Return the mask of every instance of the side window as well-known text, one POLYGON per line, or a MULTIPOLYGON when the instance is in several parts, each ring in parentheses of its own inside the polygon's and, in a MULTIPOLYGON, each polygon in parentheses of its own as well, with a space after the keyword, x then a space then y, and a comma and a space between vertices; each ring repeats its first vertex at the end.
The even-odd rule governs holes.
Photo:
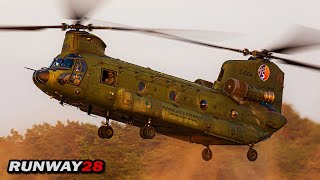
POLYGON ((139 92, 143 93, 144 91, 145 93, 146 87, 146 83, 144 81, 140 81, 138 84, 138 88, 139 92))
POLYGON ((116 84, 117 72, 109 69, 102 69, 101 83, 104 84, 109 85, 107 86, 115 87, 116 84))
POLYGON ((85 62, 83 61, 78 60, 76 63, 76 64, 70 79, 69 82, 72 84, 76 85, 76 86, 80 85, 81 82, 84 77, 87 67, 85 62))
POLYGON ((176 101, 177 99, 177 95, 176 91, 172 90, 173 91, 170 91, 169 95, 169 99, 172 101, 176 101))

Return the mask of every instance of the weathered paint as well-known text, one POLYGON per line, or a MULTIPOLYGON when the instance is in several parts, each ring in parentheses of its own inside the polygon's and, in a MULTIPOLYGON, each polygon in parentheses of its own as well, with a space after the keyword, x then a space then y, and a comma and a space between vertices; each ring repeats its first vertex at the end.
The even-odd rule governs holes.
POLYGON ((105 44, 97 37, 89 33, 69 31, 66 35, 62 51, 58 58, 62 58, 69 54, 79 54, 86 63, 87 67, 84 78, 79 86, 68 83, 62 85, 57 82, 57 77, 63 73, 72 73, 74 69, 64 70, 50 70, 50 77, 48 82, 44 84, 35 84, 44 92, 56 99, 80 108, 84 111, 88 111, 91 105, 92 113, 101 116, 106 116, 108 110, 112 119, 122 122, 134 119, 134 125, 142 126, 149 121, 162 134, 202 144, 243 144, 256 143, 269 137, 287 122, 281 113, 283 82, 284 73, 274 63, 258 59, 245 61, 231 60, 224 63, 217 81, 210 87, 211 83, 201 84, 195 83, 139 66, 104 55, 105 44), (276 98, 272 105, 277 112, 272 112, 258 101, 241 99, 241 103, 223 93, 223 86, 230 77, 243 81, 259 90, 275 92, 276 98), (116 84, 111 86, 101 83, 102 69, 116 71, 116 84), (263 81, 259 78, 258 69, 263 64, 267 65, 270 71, 267 79, 263 81), (199 105, 201 100, 207 100, 208 106, 207 110, 202 110, 199 105), (139 82, 143 82, 147 85, 145 91, 140 92, 138 86, 139 82), (174 90, 177 94, 176 101, 170 100, 169 93, 174 90), (238 113, 236 119, 229 116, 232 110, 238 113))

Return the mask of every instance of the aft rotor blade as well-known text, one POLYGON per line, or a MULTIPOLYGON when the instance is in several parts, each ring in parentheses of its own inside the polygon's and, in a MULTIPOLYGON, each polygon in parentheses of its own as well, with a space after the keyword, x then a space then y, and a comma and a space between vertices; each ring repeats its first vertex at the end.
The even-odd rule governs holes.
POLYGON ((275 59, 277 59, 287 64, 288 64, 300 67, 308 68, 320 71, 320 66, 318 66, 306 63, 299 62, 285 58, 283 58, 271 55, 270 58, 275 59))
POLYGON ((284 54, 298 50, 302 48, 306 48, 318 45, 320 45, 320 30, 302 26, 296 26, 292 28, 292 29, 288 31, 284 37, 277 40, 279 43, 275 44, 270 48, 266 48, 271 52, 280 53, 284 54))
POLYGON ((61 29, 64 27, 61 25, 55 25, 51 26, 0 26, 0 31, 34 31, 48 29, 61 29))

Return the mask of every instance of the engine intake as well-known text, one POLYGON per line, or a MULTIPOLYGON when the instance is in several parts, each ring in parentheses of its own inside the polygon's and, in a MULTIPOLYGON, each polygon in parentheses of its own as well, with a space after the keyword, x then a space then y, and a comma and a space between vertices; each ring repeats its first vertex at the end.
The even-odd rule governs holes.
POLYGON ((273 102, 275 98, 275 94, 272 92, 268 91, 268 92, 257 89, 254 87, 249 85, 245 82, 232 78, 231 78, 226 81, 226 82, 223 89, 225 93, 229 96, 235 97, 235 98, 243 100, 248 99, 259 101, 263 101, 267 103, 271 103, 273 102))

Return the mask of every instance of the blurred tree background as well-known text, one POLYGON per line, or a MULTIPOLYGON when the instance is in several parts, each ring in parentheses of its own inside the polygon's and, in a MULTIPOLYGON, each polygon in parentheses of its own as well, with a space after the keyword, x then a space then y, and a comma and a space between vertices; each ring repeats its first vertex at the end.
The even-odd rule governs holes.
POLYGON ((0 180, 28 179, 43 179, 47 180, 60 179, 173 179, 288 179, 320 179, 320 125, 308 119, 302 119, 289 105, 283 105, 283 113, 287 118, 288 122, 286 126, 278 132, 274 134, 272 138, 256 145, 259 155, 257 161, 251 162, 246 159, 247 146, 211 146, 213 153, 213 159, 207 163, 201 159, 202 146, 181 141, 160 135, 151 140, 142 140, 139 135, 139 128, 112 122, 115 134, 111 140, 101 140, 97 135, 97 126, 92 124, 69 121, 65 124, 58 121, 55 125, 45 124, 38 124, 27 130, 25 136, 12 129, 10 136, 0 138, 0 180), (46 174, 10 175, 6 172, 9 159, 103 159, 106 163, 106 172, 101 174, 46 174))

